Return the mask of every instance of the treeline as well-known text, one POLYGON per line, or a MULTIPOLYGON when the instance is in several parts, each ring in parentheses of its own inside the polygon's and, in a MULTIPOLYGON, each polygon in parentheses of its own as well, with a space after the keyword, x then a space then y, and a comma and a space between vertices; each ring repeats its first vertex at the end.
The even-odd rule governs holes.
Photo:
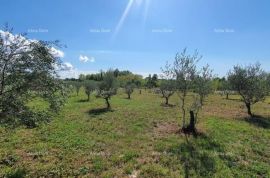
MULTIPOLYGON (((154 75, 149 74, 145 79, 142 75, 132 73, 131 71, 127 70, 121 71, 118 69, 110 69, 112 74, 117 80, 119 84, 119 87, 125 88, 127 84, 131 84, 135 86, 136 88, 145 89, 153 89, 153 92, 162 93, 163 96, 164 94, 164 90, 168 90, 167 81, 166 79, 162 78, 162 75, 158 76, 157 74, 152 74, 154 75)), ((91 81, 95 81, 97 83, 103 81, 106 71, 100 71, 100 72, 93 74, 80 74, 78 78, 67 78, 65 79, 66 83, 72 84, 75 88, 79 88, 85 84, 91 81)), ((224 77, 220 78, 221 77, 216 77, 211 79, 210 83, 212 91, 222 95, 227 95, 229 98, 229 94, 233 94, 235 93, 232 89, 228 80, 224 77)), ((190 90, 194 90, 194 87, 193 89, 190 90)))
MULTIPOLYGON (((121 71, 118 69, 110 69, 111 72, 114 77, 118 80, 120 87, 124 87, 128 84, 132 84, 139 88, 150 88, 159 87, 160 83, 160 81, 157 74, 152 74, 154 75, 149 74, 149 76, 145 78, 144 79, 142 75, 132 73, 132 72, 127 70, 121 71)), ((65 81, 73 83, 77 82, 81 83, 89 81, 94 81, 98 82, 103 81, 106 72, 101 70, 99 73, 91 74, 80 74, 78 79, 72 78, 66 78, 65 81)))

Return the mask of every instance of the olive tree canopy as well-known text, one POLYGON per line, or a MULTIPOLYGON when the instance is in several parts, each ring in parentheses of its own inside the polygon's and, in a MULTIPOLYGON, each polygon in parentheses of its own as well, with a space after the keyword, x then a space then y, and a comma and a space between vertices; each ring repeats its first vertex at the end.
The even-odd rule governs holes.
POLYGON ((91 93, 95 91, 97 88, 97 86, 96 81, 90 81, 92 80, 88 81, 85 81, 83 85, 84 85, 85 92, 87 96, 87 101, 90 101, 90 97, 91 93))
POLYGON ((251 105, 252 105, 260 101, 263 101, 268 94, 269 92, 269 86, 267 83, 267 74, 261 69, 261 65, 258 63, 244 67, 238 65, 233 68, 228 74, 228 79, 230 83, 234 90, 235 90, 241 95, 242 99, 245 104, 247 108, 247 111, 250 116, 252 116, 251 105))
POLYGON ((131 99, 131 95, 134 91, 134 90, 136 87, 137 86, 133 83, 129 82, 127 82, 125 86, 125 92, 128 96, 128 99, 131 99))
POLYGON ((114 95, 118 92, 117 91, 119 85, 117 80, 114 74, 114 71, 110 69, 103 75, 103 79, 99 84, 99 91, 98 95, 104 98, 106 102, 107 108, 107 109, 111 109, 111 106, 109 100, 112 98, 110 97, 114 95))
POLYGON ((0 122, 7 122, 12 124, 19 123, 25 124, 30 127, 34 127, 39 120, 47 120, 48 118, 45 111, 35 112, 27 105, 32 99, 37 97, 42 98, 49 103, 49 110, 58 111, 61 105, 63 105, 66 94, 64 85, 57 75, 57 70, 60 70, 61 66, 61 62, 57 53, 55 46, 58 42, 47 42, 27 39, 25 35, 13 35, 11 30, 7 26, 4 31, 0 31, 0 122))

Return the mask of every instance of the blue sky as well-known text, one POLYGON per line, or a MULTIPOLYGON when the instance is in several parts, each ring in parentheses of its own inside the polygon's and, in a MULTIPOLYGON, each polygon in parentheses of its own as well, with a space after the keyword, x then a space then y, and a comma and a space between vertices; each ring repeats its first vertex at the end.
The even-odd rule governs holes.
POLYGON ((69 76, 112 68, 127 69, 145 75, 149 73, 160 73, 160 67, 164 66, 167 61, 173 61, 175 53, 187 47, 190 53, 197 49, 203 57, 199 65, 209 64, 214 69, 214 73, 223 76, 235 64, 241 64, 245 65, 259 61, 265 70, 270 71, 270 0, 165 0, 78 0, 74 1, 60 0, 1 0, 1 7, 0 23, 8 22, 13 27, 15 33, 28 32, 28 37, 45 40, 59 40, 68 47, 60 50, 65 54, 62 60, 73 65, 74 70, 69 76))

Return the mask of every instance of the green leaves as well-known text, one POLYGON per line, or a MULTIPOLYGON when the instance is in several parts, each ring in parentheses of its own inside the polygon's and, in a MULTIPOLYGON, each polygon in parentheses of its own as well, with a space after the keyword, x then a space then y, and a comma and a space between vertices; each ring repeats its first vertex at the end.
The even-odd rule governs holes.
POLYGON ((61 62, 57 56, 53 55, 51 50, 54 45, 54 43, 30 40, 23 36, 19 35, 12 35, 9 30, 6 37, 0 37, 0 69, 1 73, 0 78, 0 113, 2 117, 1 120, 11 120, 16 119, 20 123, 33 127, 37 121, 43 120, 46 121, 49 116, 43 116, 48 112, 43 110, 43 114, 31 110, 26 104, 35 97, 40 97, 49 103, 50 107, 49 111, 57 112, 65 102, 65 99, 67 95, 67 91, 62 81, 57 78, 56 65, 61 64, 61 62))
POLYGON ((238 65, 234 66, 233 70, 229 72, 228 77, 228 79, 231 85, 241 96, 245 104, 251 105, 256 103, 260 101, 263 101, 269 92, 269 87, 267 83, 267 74, 261 69, 261 65, 258 63, 244 67, 238 65))

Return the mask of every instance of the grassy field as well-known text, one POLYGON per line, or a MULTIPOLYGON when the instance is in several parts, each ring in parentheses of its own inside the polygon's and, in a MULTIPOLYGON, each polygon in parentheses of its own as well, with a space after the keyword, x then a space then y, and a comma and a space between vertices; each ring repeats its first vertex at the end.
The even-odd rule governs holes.
POLYGON ((86 97, 82 91, 79 96, 72 95, 61 112, 49 123, 33 129, 18 128, 10 129, 0 126, 0 177, 26 175, 26 177, 142 177, 150 178, 171 177, 270 177, 270 119, 270 98, 263 103, 258 103, 253 107, 253 111, 260 116, 255 122, 247 119, 246 111, 238 96, 232 96, 227 100, 218 95, 210 95, 201 113, 198 128, 201 134, 196 138, 178 133, 181 114, 179 108, 179 103, 176 95, 171 98, 170 103, 176 105, 175 107, 164 107, 160 105, 165 101, 160 96, 143 90, 141 95, 136 91, 132 96, 131 100, 126 99, 126 95, 121 92, 111 100, 113 111, 105 112, 101 109, 105 106, 104 100, 91 96, 91 102, 85 102, 86 97))

